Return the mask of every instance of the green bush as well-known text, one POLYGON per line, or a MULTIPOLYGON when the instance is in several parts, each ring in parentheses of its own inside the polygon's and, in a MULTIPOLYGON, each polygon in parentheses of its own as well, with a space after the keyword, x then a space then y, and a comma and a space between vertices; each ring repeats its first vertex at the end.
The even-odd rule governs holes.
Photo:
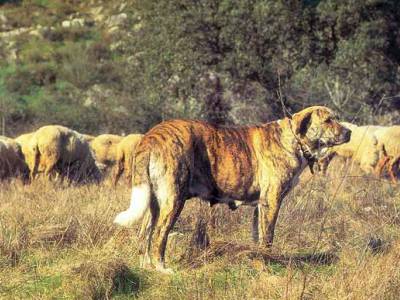
MULTIPOLYGON (((316 0, 270 1, 253 0, 225 1, 194 1, 140 0, 128 3, 124 11, 129 18, 122 28, 111 33, 100 22, 90 26, 63 28, 60 24, 76 12, 85 17, 93 7, 82 1, 60 1, 31 0, 5 5, 4 13, 11 27, 34 27, 41 23, 43 38, 21 33, 13 42, 17 51, 17 61, 7 62, 8 44, 1 44, 1 57, 7 58, 0 62, 1 92, 10 109, 6 112, 9 122, 16 119, 29 123, 56 122, 93 132, 107 131, 120 132, 144 131, 160 121, 171 118, 197 118, 225 124, 242 124, 263 122, 283 117, 282 102, 293 112, 305 106, 318 104, 327 105, 339 111, 344 118, 362 123, 372 123, 379 118, 378 113, 390 114, 389 123, 399 123, 400 93, 399 69, 400 63, 400 2, 393 0, 320 1, 316 0)), ((105 17, 120 13, 118 5, 100 1, 105 17)))
MULTIPOLYGON (((265 99, 270 109, 280 115, 282 110, 276 95, 281 90, 283 100, 293 111, 310 104, 326 104, 351 114, 371 112, 385 95, 397 95, 400 89, 397 72, 400 61, 399 44, 395 37, 399 30, 400 2, 376 0, 367 2, 360 0, 350 2, 334 1, 254 1, 203 1, 201 5, 194 0, 181 3, 166 1, 136 1, 136 8, 143 17, 141 34, 133 41, 136 52, 143 53, 140 67, 146 74, 155 93, 164 94, 169 80, 175 76, 182 78, 177 94, 203 101, 194 87, 204 73, 210 70, 228 74, 235 81, 256 81, 274 96, 265 99), (344 96, 332 92, 337 85, 343 89, 344 96)), ((388 107, 395 107, 396 103, 383 103, 388 107)), ((366 114, 359 119, 370 117, 366 114)))

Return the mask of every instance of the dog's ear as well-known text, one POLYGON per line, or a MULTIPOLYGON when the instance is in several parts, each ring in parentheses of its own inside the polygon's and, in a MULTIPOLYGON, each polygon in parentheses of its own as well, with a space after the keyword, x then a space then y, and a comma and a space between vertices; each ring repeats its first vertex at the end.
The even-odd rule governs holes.
POLYGON ((295 134, 302 136, 304 136, 306 133, 308 129, 311 124, 311 121, 312 111, 308 111, 304 112, 301 111, 293 115, 292 117, 293 123, 294 121, 295 134))

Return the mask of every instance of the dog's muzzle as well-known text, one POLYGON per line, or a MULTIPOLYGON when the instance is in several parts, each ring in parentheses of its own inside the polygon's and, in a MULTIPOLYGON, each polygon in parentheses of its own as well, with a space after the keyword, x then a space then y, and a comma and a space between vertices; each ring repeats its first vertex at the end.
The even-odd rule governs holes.
POLYGON ((350 141, 351 137, 351 130, 346 128, 342 134, 343 139, 342 137, 343 144, 344 143, 346 143, 350 141))
POLYGON ((341 133, 340 136, 333 141, 329 142, 326 143, 326 146, 330 147, 332 146, 341 145, 341 144, 349 142, 351 138, 351 130, 347 128, 344 128, 341 133))

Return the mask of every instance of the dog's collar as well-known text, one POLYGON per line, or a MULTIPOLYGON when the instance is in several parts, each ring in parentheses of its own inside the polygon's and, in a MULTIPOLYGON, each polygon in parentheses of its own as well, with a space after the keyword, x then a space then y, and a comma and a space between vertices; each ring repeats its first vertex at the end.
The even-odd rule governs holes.
POLYGON ((292 133, 296 140, 299 147, 299 149, 302 155, 306 160, 311 173, 314 174, 314 168, 313 170, 314 165, 317 160, 316 156, 315 156, 309 148, 308 145, 304 144, 299 137, 298 137, 293 129, 291 120, 289 119, 290 126, 289 126, 292 133))
POLYGON ((311 174, 314 174, 314 165, 317 160, 316 156, 308 149, 303 147, 304 146, 298 138, 299 148, 304 158, 306 159, 308 167, 309 167, 311 174))

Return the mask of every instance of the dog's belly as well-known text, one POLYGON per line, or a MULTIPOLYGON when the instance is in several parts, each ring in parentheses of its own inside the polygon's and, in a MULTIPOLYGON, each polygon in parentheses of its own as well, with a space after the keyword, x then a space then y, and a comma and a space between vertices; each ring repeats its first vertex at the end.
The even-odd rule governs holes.
POLYGON ((189 192, 192 197, 198 197, 204 200, 209 201, 211 205, 218 203, 224 203, 230 206, 235 205, 233 206, 249 205, 253 206, 257 204, 260 195, 259 191, 251 191, 251 190, 243 192, 235 193, 229 192, 231 193, 226 193, 217 189, 208 187, 204 185, 200 184, 192 184, 189 188, 189 192))

